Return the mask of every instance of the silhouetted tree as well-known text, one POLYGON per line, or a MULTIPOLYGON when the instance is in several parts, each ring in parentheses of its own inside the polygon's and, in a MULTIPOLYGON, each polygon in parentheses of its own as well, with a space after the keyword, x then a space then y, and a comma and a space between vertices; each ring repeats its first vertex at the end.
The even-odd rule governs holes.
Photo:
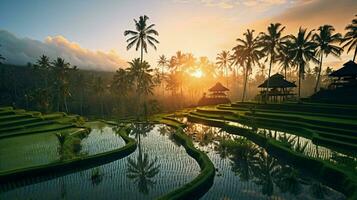
POLYGON ((239 52, 239 55, 244 62, 245 66, 245 76, 243 93, 242 98, 242 102, 244 102, 245 98, 248 79, 248 75, 252 69, 252 65, 257 64, 259 64, 259 61, 263 54, 260 47, 259 38, 255 37, 254 36, 254 30, 250 30, 248 29, 246 33, 244 33, 245 38, 243 39, 238 38, 237 40, 238 44, 237 46, 233 48, 233 50, 239 52))
POLYGON ((276 23, 274 24, 270 24, 270 25, 267 30, 267 33, 262 33, 260 38, 261 42, 262 52, 266 54, 267 59, 269 59, 269 67, 267 83, 267 90, 265 94, 265 101, 267 101, 267 97, 270 84, 270 79, 272 66, 276 61, 277 56, 278 56, 282 41, 287 38, 286 36, 282 37, 282 32, 284 31, 285 27, 286 26, 282 27, 280 23, 276 23))
POLYGON ((44 85, 46 89, 48 87, 48 83, 49 73, 48 73, 51 67, 50 58, 48 56, 44 55, 42 55, 36 62, 33 66, 36 71, 37 69, 40 73, 40 76, 42 80, 40 81, 44 81, 45 84, 44 85))
POLYGON ((57 94, 57 111, 63 110, 61 106, 64 106, 66 112, 68 112, 67 99, 67 97, 71 95, 69 90, 69 86, 68 73, 72 70, 76 70, 76 67, 71 67, 69 63, 68 63, 63 59, 59 57, 57 59, 52 62, 55 79, 54 85, 55 87, 55 91, 57 94))
MULTIPOLYGON (((152 69, 150 69, 150 65, 145 61, 141 62, 139 58, 135 59, 131 62, 129 62, 130 67, 128 69, 129 81, 135 85, 135 87, 137 95, 138 106, 140 106, 141 102, 141 94, 144 94, 144 97, 149 94, 153 94, 153 85, 154 87, 153 80, 153 76, 151 75, 152 69)), ((145 98, 144 103, 146 103, 145 100, 146 100, 145 98)))
POLYGON ((280 50, 277 59, 279 62, 281 67, 284 72, 284 76, 286 80, 287 78, 287 71, 289 68, 293 68, 293 67, 295 64, 293 58, 294 55, 292 54, 290 50, 291 50, 291 43, 288 39, 287 41, 284 41, 280 47, 280 50))
POLYGON ((305 71, 305 67, 311 60, 317 62, 319 61, 315 58, 316 52, 316 45, 312 40, 312 31, 307 32, 307 30, 302 28, 300 28, 298 32, 297 36, 292 35, 290 36, 291 40, 291 48, 290 50, 293 56, 292 57, 297 64, 299 68, 298 73, 299 82, 298 97, 300 101, 301 93, 301 79, 303 78, 305 71))
POLYGON ((225 70, 225 74, 227 83, 227 88, 228 86, 228 80, 229 82, 228 75, 228 70, 230 69, 229 60, 230 56, 230 52, 228 51, 223 50, 221 53, 217 54, 216 61, 217 61, 216 64, 217 64, 219 68, 221 68, 225 70))
POLYGON ((343 41, 344 45, 341 47, 344 48, 348 47, 347 53, 354 49, 354 52, 353 61, 355 61, 357 53, 357 15, 355 15, 355 17, 352 21, 352 23, 346 26, 345 29, 347 31, 344 36, 343 41))
POLYGON ((314 41, 317 45, 317 49, 316 55, 320 57, 319 60, 319 65, 316 84, 315 87, 314 92, 317 92, 318 86, 320 82, 321 73, 323 61, 323 57, 325 56, 326 57, 330 54, 337 57, 340 56, 343 50, 344 49, 340 47, 333 44, 338 43, 342 41, 342 35, 338 33, 334 34, 332 33, 336 30, 330 25, 324 25, 319 27, 318 32, 313 35, 313 39, 314 41))
POLYGON ((147 25, 147 20, 150 18, 145 15, 144 16, 140 16, 138 22, 135 18, 134 20, 135 24, 135 30, 127 30, 124 32, 124 36, 132 36, 126 41, 128 42, 127 49, 128 50, 135 45, 136 45, 136 52, 140 47, 141 53, 140 61, 142 62, 143 60, 143 54, 144 50, 147 54, 147 48, 148 44, 154 48, 155 50, 157 49, 156 44, 160 43, 159 42, 154 36, 158 36, 160 34, 153 28, 156 24, 147 25))

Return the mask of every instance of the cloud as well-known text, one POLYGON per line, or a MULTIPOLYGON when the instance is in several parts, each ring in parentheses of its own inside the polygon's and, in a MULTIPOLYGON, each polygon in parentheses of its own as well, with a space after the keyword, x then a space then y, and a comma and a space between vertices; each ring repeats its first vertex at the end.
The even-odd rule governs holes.
POLYGON ((179 3, 197 3, 197 2, 205 6, 212 7, 216 7, 226 9, 238 8, 245 7, 252 7, 256 8, 259 7, 260 9, 258 10, 265 10, 261 8, 268 8, 272 6, 277 5, 283 4, 288 2, 288 0, 174 0, 174 2, 179 3))
POLYGON ((81 69, 96 70, 109 71, 113 71, 118 68, 127 66, 127 62, 119 56, 115 49, 108 52, 90 50, 82 47, 78 44, 70 41, 62 36, 49 36, 43 41, 44 42, 27 38, 19 38, 9 32, 4 30, 0 30, 0 54, 6 58, 6 63, 21 65, 23 65, 29 62, 34 63, 42 54, 46 55, 53 59, 57 57, 61 57, 72 64, 77 66, 81 69))
POLYGON ((305 27, 311 29, 316 29, 320 26, 326 24, 330 24, 334 26, 338 32, 343 32, 345 26, 352 21, 352 19, 357 12, 357 0, 346 0, 338 2, 334 0, 310 0, 308 1, 296 1, 293 6, 291 6, 283 12, 278 15, 272 17, 261 21, 260 24, 265 23, 266 26, 268 22, 279 22, 287 26, 288 30, 294 28, 293 31, 296 32, 300 26, 305 27))

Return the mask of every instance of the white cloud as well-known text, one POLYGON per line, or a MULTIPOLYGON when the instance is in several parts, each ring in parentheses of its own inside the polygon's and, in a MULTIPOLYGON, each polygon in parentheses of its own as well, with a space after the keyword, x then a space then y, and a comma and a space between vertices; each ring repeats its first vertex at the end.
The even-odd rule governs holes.
POLYGON ((235 8, 243 6, 248 7, 254 7, 258 6, 261 7, 268 8, 272 6, 277 5, 288 3, 288 0, 174 0, 174 2, 179 3, 190 3, 198 2, 205 6, 222 8, 224 9, 228 9, 235 8))
POLYGON ((61 57, 72 64, 77 66, 82 69, 113 71, 118 68, 126 66, 127 62, 119 56, 115 49, 108 52, 90 50, 82 47, 78 44, 70 41, 62 36, 48 36, 43 42, 27 38, 19 38, 9 32, 4 30, 0 30, 0 54, 6 58, 6 63, 21 65, 23 65, 29 62, 34 63, 42 54, 49 56, 52 60, 57 57, 61 57))

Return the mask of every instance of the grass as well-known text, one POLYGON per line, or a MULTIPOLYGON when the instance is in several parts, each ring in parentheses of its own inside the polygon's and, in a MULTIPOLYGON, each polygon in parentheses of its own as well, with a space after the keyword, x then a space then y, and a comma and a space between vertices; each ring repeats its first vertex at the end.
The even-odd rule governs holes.
POLYGON ((58 159, 57 150, 58 143, 56 137, 51 133, 43 133, 41 134, 26 135, 15 137, 5 138, 0 140, 0 171, 4 171, 13 169, 24 168, 37 165, 47 164, 57 160, 58 159))

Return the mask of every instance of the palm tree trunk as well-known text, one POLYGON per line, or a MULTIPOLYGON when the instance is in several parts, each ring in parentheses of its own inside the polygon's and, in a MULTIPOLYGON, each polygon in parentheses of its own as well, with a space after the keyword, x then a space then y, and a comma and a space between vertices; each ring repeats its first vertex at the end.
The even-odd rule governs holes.
POLYGON ((226 84, 227 88, 229 87, 228 84, 229 80, 228 75, 228 70, 226 65, 225 68, 226 74, 226 78, 227 86, 226 84))
POLYGON ((251 64, 248 64, 245 71, 245 77, 244 86, 242 98, 242 102, 244 102, 246 93, 246 89, 248 78, 248 66, 251 64))
POLYGON ((301 93, 301 75, 302 77, 301 69, 302 65, 301 67, 302 64, 300 64, 299 69, 299 75, 298 73, 299 78, 299 82, 298 95, 298 100, 300 103, 301 93))
POLYGON ((321 53, 320 61, 319 70, 316 83, 314 91, 316 94, 317 91, 320 80, 320 79, 322 68, 323 53, 321 53))
POLYGON ((143 61, 143 46, 141 44, 141 64, 143 61))
POLYGON ((267 102, 268 95, 270 83, 271 70, 273 61, 273 58, 272 53, 270 57, 270 62, 268 76, 267 83, 267 87, 265 95, 265 99, 264 100, 266 104, 267 102))
POLYGON ((357 55, 357 45, 356 45, 353 59, 353 61, 354 63, 357 55))

